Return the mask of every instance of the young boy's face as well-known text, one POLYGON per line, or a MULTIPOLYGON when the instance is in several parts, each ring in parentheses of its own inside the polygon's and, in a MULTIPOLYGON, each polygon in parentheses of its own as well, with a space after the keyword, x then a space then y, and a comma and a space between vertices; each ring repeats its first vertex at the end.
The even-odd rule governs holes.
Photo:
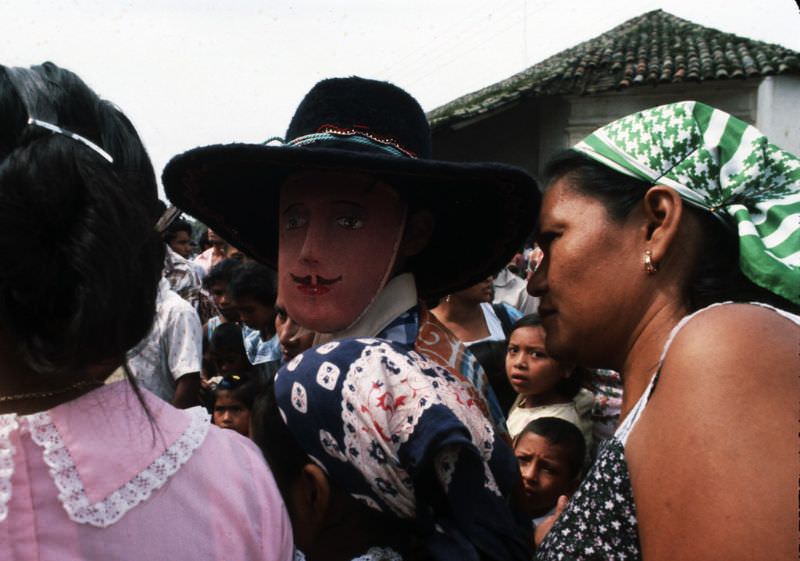
POLYGON ((299 326, 288 314, 282 304, 276 302, 275 309, 275 328, 279 343, 283 362, 288 362, 298 354, 306 350, 312 346, 315 333, 299 326))
POLYGON ((209 244, 213 247, 215 252, 224 255, 227 250, 227 243, 214 232, 210 229, 208 229, 208 240, 209 244))
POLYGON ((575 472, 576 468, 570 463, 568 450, 562 445, 553 445, 546 438, 531 432, 527 432, 520 438, 515 447, 515 454, 519 462, 525 494, 526 505, 530 516, 535 517, 547 514, 556 504, 560 495, 571 495, 577 487, 578 479, 575 472))
POLYGON ((239 320, 239 313, 235 306, 233 306, 231 299, 227 292, 228 283, 224 281, 220 281, 212 284, 209 288, 213 301, 223 317, 225 317, 226 321, 232 321, 234 322, 239 320))
POLYGON ((191 239, 190 235, 186 231, 180 230, 175 233, 171 241, 169 242, 170 248, 181 256, 188 259, 191 255, 192 251, 191 239))
POLYGON ((318 332, 329 333, 346 329, 360 316, 388 280, 403 232, 406 206, 390 186, 364 174, 306 172, 292 177, 281 187, 279 224, 278 289, 288 313, 299 325, 318 332))
POLYGON ((234 398, 229 390, 217 390, 216 397, 214 404, 213 419, 214 424, 222 428, 232 429, 249 438, 250 414, 249 409, 240 401, 234 398))
POLYGON ((235 299, 234 305, 238 312, 241 321, 245 323, 247 326, 264 334, 272 333, 274 329, 274 319, 275 313, 273 305, 266 305, 252 297, 248 296, 242 296, 235 299))
POLYGON ((556 388, 561 380, 569 376, 570 369, 552 358, 547 354, 545 346, 545 332, 541 325, 520 327, 514 329, 509 338, 505 362, 507 375, 510 383, 516 392, 524 396, 535 396, 541 399, 551 396, 558 396, 556 388))
POLYGON ((232 350, 212 350, 211 356, 218 374, 224 376, 228 376, 234 374, 242 374, 252 369, 252 367, 243 349, 239 352, 232 350))

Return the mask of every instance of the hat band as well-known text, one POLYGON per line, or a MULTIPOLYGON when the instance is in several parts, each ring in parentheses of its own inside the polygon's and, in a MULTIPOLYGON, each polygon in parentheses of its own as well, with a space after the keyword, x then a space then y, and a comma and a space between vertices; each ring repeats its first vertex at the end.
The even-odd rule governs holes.
POLYGON ((362 130, 354 129, 344 129, 329 125, 324 125, 315 133, 301 136, 287 142, 286 144, 292 146, 306 146, 325 141, 329 141, 356 144, 370 147, 394 156, 417 159, 417 155, 392 138, 379 136, 362 130))

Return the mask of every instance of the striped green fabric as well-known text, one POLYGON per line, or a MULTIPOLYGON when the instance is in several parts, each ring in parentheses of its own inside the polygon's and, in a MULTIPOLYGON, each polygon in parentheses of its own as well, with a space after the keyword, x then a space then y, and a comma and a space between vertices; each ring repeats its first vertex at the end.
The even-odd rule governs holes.
POLYGON ((740 269, 754 283, 800 305, 800 159, 770 143, 764 135, 752 126, 724 112, 699 102, 685 101, 657 107, 627 116, 600 128, 577 144, 574 149, 620 172, 652 183, 672 187, 686 200, 711 212, 737 229, 740 242, 740 269))

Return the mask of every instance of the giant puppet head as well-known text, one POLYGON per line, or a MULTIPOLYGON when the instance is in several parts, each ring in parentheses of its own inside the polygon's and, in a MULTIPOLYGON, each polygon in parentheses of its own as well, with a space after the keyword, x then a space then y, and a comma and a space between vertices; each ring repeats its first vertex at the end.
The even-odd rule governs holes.
POLYGON ((234 144, 197 148, 174 158, 165 169, 163 180, 168 197, 180 208, 208 224, 224 238, 252 257, 278 270, 279 292, 289 315, 303 327, 326 334, 343 330, 363 315, 385 284, 399 272, 413 272, 420 298, 435 298, 474 284, 501 269, 533 230, 541 198, 535 182, 524 170, 503 164, 446 162, 431 159, 431 133, 423 110, 408 93, 389 83, 353 77, 324 80, 315 85, 301 102, 290 124, 284 145, 234 144))

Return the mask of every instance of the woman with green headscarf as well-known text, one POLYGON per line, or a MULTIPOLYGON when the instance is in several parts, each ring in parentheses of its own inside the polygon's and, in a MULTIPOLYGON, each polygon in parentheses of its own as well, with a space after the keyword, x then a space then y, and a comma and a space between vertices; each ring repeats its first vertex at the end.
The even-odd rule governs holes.
POLYGON ((800 319, 795 314, 800 306, 800 159, 774 146, 754 127, 702 103, 687 101, 641 111, 605 126, 550 163, 538 234, 545 258, 530 280, 529 291, 539 297, 548 353, 562 361, 622 372, 624 389, 621 426, 604 447, 584 483, 560 515, 537 552, 538 559, 700 559, 709 560, 794 559, 796 542, 796 405, 800 319))

